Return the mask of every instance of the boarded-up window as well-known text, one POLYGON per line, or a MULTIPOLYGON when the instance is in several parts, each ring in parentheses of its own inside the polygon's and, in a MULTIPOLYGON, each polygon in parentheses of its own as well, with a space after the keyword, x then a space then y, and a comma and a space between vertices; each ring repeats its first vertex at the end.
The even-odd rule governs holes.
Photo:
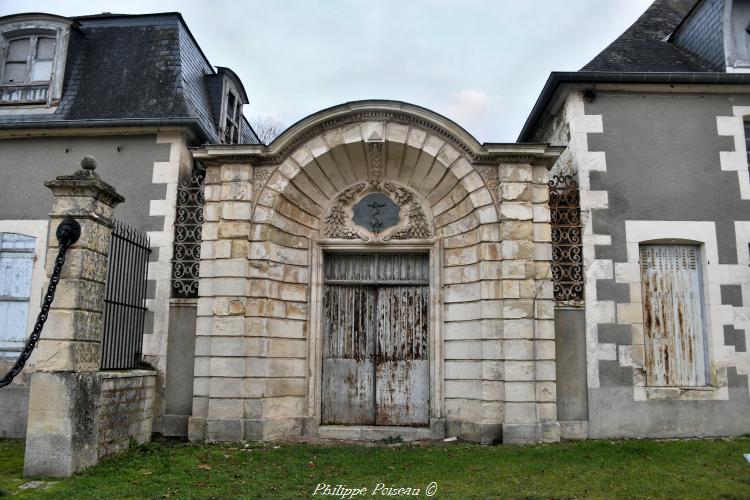
POLYGON ((11 233, 0 233, 0 350, 21 347, 27 335, 27 322, 29 309, 35 238, 28 236, 11 233))
POLYGON ((698 247, 689 245, 642 245, 641 250, 641 272, 642 280, 647 386, 670 386, 685 387, 706 385, 706 345, 703 323, 700 262, 698 247))

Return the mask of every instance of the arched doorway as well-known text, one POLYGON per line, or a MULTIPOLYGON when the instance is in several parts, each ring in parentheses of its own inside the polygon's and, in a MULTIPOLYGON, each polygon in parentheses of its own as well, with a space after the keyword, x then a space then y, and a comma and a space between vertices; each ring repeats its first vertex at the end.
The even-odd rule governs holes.
MULTIPOLYGON (((537 426, 536 382, 524 366, 535 363, 530 337, 534 314, 527 291, 535 290, 547 279, 535 267, 546 255, 536 250, 532 207, 546 208, 546 168, 559 153, 543 145, 482 145, 454 123, 421 107, 387 101, 367 101, 347 104, 319 112, 294 125, 269 146, 213 146, 194 154, 207 168, 207 213, 217 213, 216 223, 204 224, 204 240, 214 238, 205 257, 216 276, 201 277, 201 295, 212 298, 199 312, 196 346, 204 336, 213 346, 226 342, 217 337, 226 334, 242 353, 242 364, 232 352, 197 356, 196 380, 193 427, 204 425, 207 440, 226 435, 229 420, 243 422, 231 431, 252 438, 303 433, 344 437, 371 437, 379 425, 424 428, 419 437, 441 437, 448 425, 451 433, 478 440, 497 439, 509 409, 515 424, 537 426), (505 343, 518 351, 512 390, 523 389, 523 399, 508 401, 505 392, 505 343), (415 258, 411 271, 391 284, 379 276, 378 266, 415 258), (399 319, 410 314, 421 318, 393 328, 383 324, 385 316, 399 319), (231 269, 248 277, 246 283, 222 274, 231 269), (338 275, 331 271, 347 261, 352 266, 338 275), (426 280, 415 273, 426 265, 426 280), (326 429, 333 424, 345 424, 347 428, 326 429), (379 346, 386 331, 392 337, 379 346), (509 209, 500 213, 506 198, 509 209)), ((544 419, 555 419, 548 410, 544 419)))

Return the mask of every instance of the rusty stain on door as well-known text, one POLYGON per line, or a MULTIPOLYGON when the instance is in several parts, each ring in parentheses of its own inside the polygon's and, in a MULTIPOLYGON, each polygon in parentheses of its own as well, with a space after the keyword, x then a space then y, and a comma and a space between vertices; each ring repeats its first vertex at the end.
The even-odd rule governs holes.
POLYGON ((429 362, 428 353, 429 309, 429 267, 427 254, 326 254, 324 274, 325 280, 323 299, 324 319, 322 406, 322 424, 405 425, 429 425, 429 362))
POLYGON ((700 265, 697 247, 686 245, 642 245, 641 250, 641 265, 647 385, 683 387, 702 386, 707 385, 706 366, 706 348, 703 322, 700 265))

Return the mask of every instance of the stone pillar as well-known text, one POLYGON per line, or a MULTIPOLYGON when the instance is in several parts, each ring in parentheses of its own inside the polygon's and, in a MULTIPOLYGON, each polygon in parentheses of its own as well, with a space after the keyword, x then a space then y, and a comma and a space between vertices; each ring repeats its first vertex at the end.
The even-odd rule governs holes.
POLYGON ((245 438, 244 423, 246 412, 246 399, 254 390, 246 379, 248 341, 245 336, 245 314, 248 298, 250 220, 253 191, 252 166, 248 164, 206 165, 204 221, 203 225, 196 330, 193 411, 188 427, 189 440, 239 441, 245 438))
POLYGON ((96 164, 93 158, 87 157, 81 161, 81 169, 69 176, 61 176, 44 184, 54 193, 46 264, 47 274, 51 274, 58 251, 58 243, 54 235, 62 220, 69 217, 77 220, 81 226, 81 237, 68 251, 51 310, 35 354, 37 370, 31 378, 24 472, 28 476, 67 476, 97 463, 96 402, 99 392, 99 380, 96 374, 100 366, 103 303, 113 208, 124 200, 112 187, 102 181, 94 171, 96 164))
POLYGON ((501 199, 501 236, 503 248, 503 334, 505 409, 503 428, 503 443, 530 443, 559 441, 559 427, 556 416, 556 392, 554 328, 554 305, 551 270, 551 228, 548 204, 547 167, 526 164, 500 165, 501 199))

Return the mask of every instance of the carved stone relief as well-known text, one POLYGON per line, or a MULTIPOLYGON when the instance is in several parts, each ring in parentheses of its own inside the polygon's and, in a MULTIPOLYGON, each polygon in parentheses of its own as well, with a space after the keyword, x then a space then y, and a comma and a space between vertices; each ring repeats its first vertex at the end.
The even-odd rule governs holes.
POLYGON ((498 167, 494 165, 476 165, 475 168, 484 181, 489 191, 499 212, 498 188, 499 186, 498 167))
POLYGON ((433 236, 434 231, 417 197, 408 189, 391 182, 381 182, 378 178, 367 182, 361 182, 341 192, 337 197, 325 216, 324 236, 328 238, 373 240, 380 241, 411 239, 425 239, 433 236))
POLYGON ((262 166, 258 167, 254 167, 252 180, 253 186, 253 205, 255 205, 259 196, 263 189, 266 183, 271 176, 275 168, 270 166, 262 166))

